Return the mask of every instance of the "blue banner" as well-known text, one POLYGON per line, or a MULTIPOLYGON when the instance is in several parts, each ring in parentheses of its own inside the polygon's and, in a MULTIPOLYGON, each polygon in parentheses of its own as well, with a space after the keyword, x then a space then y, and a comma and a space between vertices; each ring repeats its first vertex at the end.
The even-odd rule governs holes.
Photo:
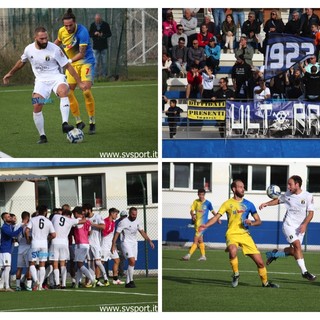
POLYGON ((304 137, 318 137, 320 130, 320 103, 315 102, 297 101, 276 101, 254 102, 236 102, 228 100, 226 104, 226 137, 269 138, 293 138, 297 136, 304 137))
POLYGON ((264 79, 266 80, 276 76, 284 72, 289 69, 297 63, 304 61, 315 53, 315 49, 314 40, 311 38, 306 38, 298 36, 287 34, 279 34, 275 33, 271 34, 267 41, 265 58, 264 73, 264 79))

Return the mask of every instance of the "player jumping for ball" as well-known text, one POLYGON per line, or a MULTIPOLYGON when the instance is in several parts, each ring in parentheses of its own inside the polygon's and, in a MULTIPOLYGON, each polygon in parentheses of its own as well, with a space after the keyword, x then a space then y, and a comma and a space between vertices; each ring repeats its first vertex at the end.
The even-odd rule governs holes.
POLYGON ((4 84, 8 84, 10 78, 19 70, 24 67, 28 60, 31 64, 35 79, 35 84, 32 96, 33 112, 33 119, 40 136, 39 144, 48 143, 44 128, 44 117, 42 111, 43 105, 49 98, 52 90, 60 99, 60 108, 62 119, 62 132, 66 133, 75 128, 68 124, 69 113, 70 109, 70 104, 68 96, 69 88, 64 75, 60 72, 60 68, 64 67, 73 75, 81 89, 85 91, 88 85, 84 84, 60 48, 48 40, 48 35, 47 30, 43 27, 37 27, 34 33, 35 41, 26 47, 23 54, 13 67, 3 78, 4 84))
POLYGON ((295 259, 302 273, 302 277, 310 281, 316 280, 316 276, 307 271, 301 246, 308 225, 312 219, 314 214, 314 208, 313 197, 309 192, 301 190, 302 181, 301 176, 293 175, 288 180, 287 187, 288 189, 286 193, 281 195, 278 198, 262 204, 258 207, 261 211, 264 207, 277 205, 284 203, 287 210, 283 222, 282 230, 290 246, 285 248, 284 251, 279 252, 276 248, 271 252, 267 252, 267 265, 278 258, 289 256, 294 256, 295 259))

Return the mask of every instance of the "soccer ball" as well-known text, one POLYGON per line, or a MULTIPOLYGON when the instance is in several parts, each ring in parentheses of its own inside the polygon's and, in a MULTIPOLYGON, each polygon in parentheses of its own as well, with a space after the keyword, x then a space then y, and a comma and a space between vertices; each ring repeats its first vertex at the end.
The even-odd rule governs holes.
POLYGON ((67 133, 67 140, 71 143, 80 143, 82 142, 84 138, 84 134, 83 131, 77 128, 75 128, 73 129, 67 133))
POLYGON ((266 192, 269 198, 274 199, 280 198, 279 197, 281 193, 281 190, 279 186, 275 185, 271 185, 267 188, 266 192))

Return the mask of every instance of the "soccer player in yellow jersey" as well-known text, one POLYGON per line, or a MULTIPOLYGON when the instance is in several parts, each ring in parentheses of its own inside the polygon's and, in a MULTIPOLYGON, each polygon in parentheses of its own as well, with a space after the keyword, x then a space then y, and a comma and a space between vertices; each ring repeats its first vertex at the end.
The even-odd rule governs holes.
POLYGON ((200 226, 200 231, 204 230, 218 221, 219 218, 225 213, 227 213, 228 223, 228 227, 226 233, 226 240, 227 250, 229 253, 230 264, 233 271, 232 282, 232 287, 238 287, 239 271, 237 253, 239 245, 242 249, 244 255, 249 256, 254 261, 257 266, 262 285, 264 287, 278 288, 279 286, 268 281, 267 276, 267 271, 260 253, 249 232, 248 228, 252 226, 258 226, 261 224, 261 220, 253 203, 245 199, 244 198, 245 189, 243 181, 237 179, 232 182, 231 189, 233 193, 233 197, 223 203, 218 211, 218 213, 206 223, 200 226), (249 219, 250 213, 254 220, 249 219))
MULTIPOLYGON (((83 82, 87 85, 88 89, 83 92, 86 107, 89 118, 89 134, 95 134, 95 101, 91 91, 94 75, 95 60, 91 44, 88 30, 82 25, 76 23, 76 18, 71 9, 68 9, 66 13, 63 15, 62 19, 64 26, 59 29, 57 38, 54 43, 63 48, 65 53, 69 59, 69 61, 75 69, 83 82)), ((66 73, 67 79, 70 89, 69 98, 71 111, 76 120, 76 127, 82 130, 85 126, 85 125, 80 116, 79 104, 74 94, 74 91, 76 87, 76 81, 67 70, 66 73)))
POLYGON ((188 254, 183 257, 182 260, 186 261, 190 260, 191 256, 199 246, 201 256, 197 261, 206 261, 205 250, 205 245, 203 239, 203 232, 199 232, 199 226, 205 223, 209 220, 209 213, 215 214, 211 202, 205 199, 205 189, 198 189, 198 198, 192 203, 191 207, 190 214, 194 223, 195 231, 194 240, 188 254))

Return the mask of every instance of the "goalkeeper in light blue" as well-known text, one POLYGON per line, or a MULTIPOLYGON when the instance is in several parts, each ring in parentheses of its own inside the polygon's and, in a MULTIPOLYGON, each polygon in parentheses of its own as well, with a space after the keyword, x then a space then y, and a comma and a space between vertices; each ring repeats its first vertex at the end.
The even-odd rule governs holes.
POLYGON ((288 180, 286 193, 281 195, 277 198, 265 203, 262 203, 259 207, 260 210, 268 206, 272 206, 281 204, 285 204, 287 210, 283 222, 282 230, 285 237, 290 246, 286 248, 281 252, 275 249, 271 252, 267 252, 267 265, 279 258, 290 256, 294 257, 301 271, 302 277, 310 281, 316 280, 316 276, 308 272, 305 263, 301 245, 308 225, 312 219, 314 214, 314 207, 313 196, 309 192, 301 190, 302 180, 300 176, 292 175, 288 180))

